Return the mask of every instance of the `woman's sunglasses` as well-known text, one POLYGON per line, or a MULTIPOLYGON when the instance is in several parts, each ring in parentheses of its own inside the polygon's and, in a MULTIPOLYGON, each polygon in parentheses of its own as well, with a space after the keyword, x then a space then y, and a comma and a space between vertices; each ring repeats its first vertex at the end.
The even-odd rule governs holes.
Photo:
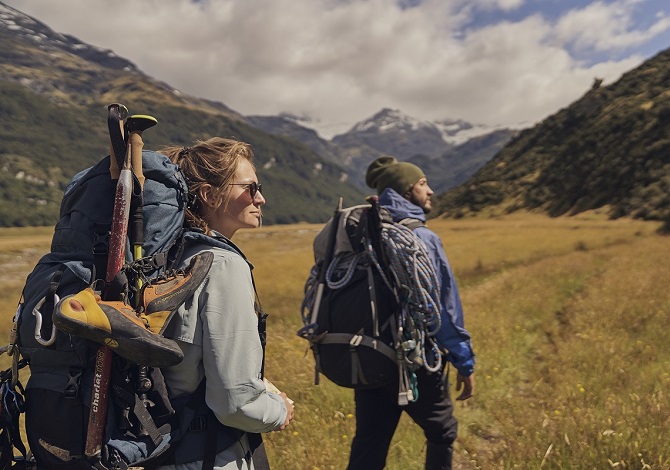
POLYGON ((256 195, 258 192, 262 192, 262 184, 260 184, 256 182, 251 182, 253 183, 231 183, 230 185, 236 186, 234 185, 236 185, 248 187, 251 198, 254 199, 256 195))

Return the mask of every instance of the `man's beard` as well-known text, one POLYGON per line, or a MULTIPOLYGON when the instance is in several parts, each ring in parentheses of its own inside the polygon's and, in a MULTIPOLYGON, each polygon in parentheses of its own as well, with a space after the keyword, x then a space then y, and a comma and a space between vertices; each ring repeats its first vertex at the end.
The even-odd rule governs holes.
POLYGON ((423 210, 424 214, 428 214, 431 212, 432 208, 431 206, 427 206, 426 204, 432 201, 428 198, 426 199, 423 204, 421 202, 417 201, 415 197, 412 194, 409 199, 410 202, 419 207, 423 210))

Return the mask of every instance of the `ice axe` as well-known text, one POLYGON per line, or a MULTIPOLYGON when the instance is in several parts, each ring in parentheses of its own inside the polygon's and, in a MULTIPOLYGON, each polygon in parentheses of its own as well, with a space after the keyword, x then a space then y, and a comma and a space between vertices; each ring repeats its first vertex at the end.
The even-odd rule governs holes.
MULTIPOLYGON (((111 145, 110 166, 110 172, 112 179, 118 179, 116 186, 109 240, 108 255, 103 296, 104 300, 119 300, 107 298, 109 288, 125 263, 125 252, 133 184, 130 156, 125 144, 124 127, 124 120, 127 116, 127 107, 114 103, 108 106, 108 125, 111 145)), ((100 459, 107 414, 107 409, 112 353, 108 346, 103 345, 99 347, 96 353, 94 374, 86 442, 84 452, 86 457, 91 461, 100 459)))

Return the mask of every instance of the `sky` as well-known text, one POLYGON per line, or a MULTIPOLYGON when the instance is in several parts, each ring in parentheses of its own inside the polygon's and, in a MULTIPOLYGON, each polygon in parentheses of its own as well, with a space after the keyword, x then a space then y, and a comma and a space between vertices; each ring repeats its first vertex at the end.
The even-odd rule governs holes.
POLYGON ((598 77, 607 85, 670 45, 670 1, 664 0, 172 0, 2 0, 8 5, 38 19, 56 31, 69 34, 89 44, 110 50, 136 64, 144 72, 188 94, 221 102, 244 115, 274 115, 285 113, 306 118, 324 139, 333 137, 384 108, 395 108, 415 118, 428 121, 462 119, 476 124, 520 127, 538 122, 581 97, 598 77))

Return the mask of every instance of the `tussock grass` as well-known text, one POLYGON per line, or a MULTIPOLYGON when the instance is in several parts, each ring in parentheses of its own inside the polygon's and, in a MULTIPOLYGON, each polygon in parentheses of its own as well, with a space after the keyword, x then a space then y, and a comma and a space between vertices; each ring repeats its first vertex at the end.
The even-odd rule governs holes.
MULTIPOLYGON (((477 358, 475 397, 454 407, 460 423, 454 467, 464 469, 566 469, 599 468, 670 469, 668 389, 670 381, 666 328, 670 320, 670 274, 664 261, 670 257, 670 238, 655 235, 658 224, 628 220, 608 221, 595 214, 577 217, 552 219, 530 214, 495 219, 431 220, 428 225, 441 235, 461 288, 467 327, 473 335, 477 358)), ((275 468, 344 469, 355 426, 352 391, 335 386, 323 377, 319 386, 313 385, 313 360, 305 342, 294 334, 301 325, 299 312, 305 280, 312 264, 311 243, 320 225, 303 224, 288 226, 270 226, 258 231, 239 232, 235 239, 256 266, 254 272, 263 306, 270 313, 267 377, 296 401, 296 419, 289 429, 265 436, 269 457, 275 468)), ((25 276, 39 256, 20 247, 5 251, 0 230, 0 258, 13 264, 15 282, 3 284, 0 335, 6 337, 25 276), (23 268, 15 257, 23 256, 23 268)), ((390 450, 387 469, 422 469, 425 449, 421 430, 404 416, 390 450)), ((41 246, 48 250, 49 232, 41 246)))

